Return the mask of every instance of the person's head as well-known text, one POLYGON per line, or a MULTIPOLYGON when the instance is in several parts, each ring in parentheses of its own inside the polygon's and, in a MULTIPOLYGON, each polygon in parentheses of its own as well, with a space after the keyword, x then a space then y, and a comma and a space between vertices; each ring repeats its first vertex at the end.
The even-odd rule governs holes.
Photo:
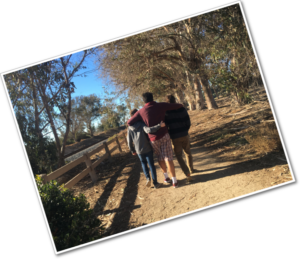
POLYGON ((172 95, 167 95, 166 97, 166 101, 169 103, 176 103, 176 100, 174 96, 172 95))
POLYGON ((131 117, 139 110, 136 109, 134 109, 130 111, 130 115, 131 117))
POLYGON ((144 103, 147 103, 153 101, 153 94, 149 92, 145 92, 147 93, 143 93, 142 96, 144 103))

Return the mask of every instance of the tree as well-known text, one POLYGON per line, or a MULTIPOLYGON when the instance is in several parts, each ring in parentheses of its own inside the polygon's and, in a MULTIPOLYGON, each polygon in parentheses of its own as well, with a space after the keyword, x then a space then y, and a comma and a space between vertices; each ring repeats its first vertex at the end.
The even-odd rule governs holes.
POLYGON ((15 108, 15 114, 19 113, 23 109, 21 104, 26 102, 27 106, 22 112, 27 118, 31 113, 34 118, 35 128, 36 135, 41 138, 43 134, 43 130, 48 129, 53 135, 55 142, 58 159, 58 166, 64 166, 64 155, 65 147, 70 129, 71 117, 71 95, 74 91, 75 86, 72 79, 80 69, 84 68, 83 63, 88 56, 94 53, 94 49, 90 49, 76 54, 63 57, 16 72, 6 75, 5 79, 9 86, 8 88, 12 102, 15 108), (61 144, 58 134, 58 130, 63 127, 63 139, 61 144), (59 117, 64 120, 62 125, 58 124, 59 117))
MULTIPOLYGON (((76 140, 79 132, 83 132, 84 130, 84 125, 83 116, 82 116, 80 107, 81 105, 81 99, 78 95, 76 97, 72 99, 71 104, 70 125, 69 130, 70 128, 70 134, 68 135, 68 139, 71 140, 76 140)), ((61 113, 58 120, 57 119, 59 125, 63 125, 65 127, 65 119, 64 117, 61 113)), ((59 128, 61 129, 57 128, 60 133, 62 139, 63 137, 65 129, 66 128, 59 128)))
POLYGON ((95 131, 95 126, 94 128, 93 122, 101 116, 102 109, 101 102, 101 98, 95 95, 96 94, 92 94, 88 96, 80 96, 80 105, 77 110, 80 115, 80 116, 89 132, 91 136, 93 136, 95 131))
POLYGON ((111 128, 115 128, 121 126, 121 125, 126 123, 126 117, 129 112, 126 105, 122 103, 118 105, 114 102, 114 98, 107 98, 105 99, 104 100, 104 104, 102 108, 102 113, 101 124, 98 129, 101 131, 110 129, 111 128))
POLYGON ((203 109, 206 105, 208 109, 218 109, 212 92, 218 87, 225 88, 241 104, 249 101, 248 89, 253 82, 260 82, 260 75, 245 24, 238 4, 181 21, 104 45, 99 48, 97 63, 100 77, 109 79, 111 83, 119 91, 134 95, 139 94, 143 91, 152 91, 157 99, 172 93, 180 99, 188 102, 190 109, 203 109))

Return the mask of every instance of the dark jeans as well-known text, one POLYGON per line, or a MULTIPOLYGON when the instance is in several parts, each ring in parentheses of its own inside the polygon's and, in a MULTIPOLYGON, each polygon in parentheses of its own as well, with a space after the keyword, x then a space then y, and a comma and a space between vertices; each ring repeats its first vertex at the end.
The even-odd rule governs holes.
POLYGON ((153 151, 150 151, 150 152, 143 154, 138 154, 138 156, 141 162, 144 173, 147 179, 150 179, 149 170, 147 164, 149 165, 153 182, 153 184, 155 184, 157 183, 157 179, 156 168, 154 164, 153 153, 153 151))

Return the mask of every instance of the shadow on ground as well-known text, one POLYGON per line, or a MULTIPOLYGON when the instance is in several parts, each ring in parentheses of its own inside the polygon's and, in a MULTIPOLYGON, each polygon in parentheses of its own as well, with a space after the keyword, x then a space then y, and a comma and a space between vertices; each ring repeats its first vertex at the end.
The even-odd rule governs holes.
POLYGON ((234 175, 248 173, 246 172, 251 172, 257 170, 265 169, 273 167, 276 165, 286 165, 286 162, 278 160, 274 160, 274 155, 278 154, 276 152, 272 152, 260 158, 254 159, 252 160, 239 163, 233 164, 227 166, 215 167, 204 170, 198 169, 200 170, 196 173, 202 173, 200 174, 196 174, 192 175, 194 180, 192 184, 194 184, 200 182, 205 182, 214 180, 234 175), (216 171, 212 173, 204 173, 209 171, 216 171))

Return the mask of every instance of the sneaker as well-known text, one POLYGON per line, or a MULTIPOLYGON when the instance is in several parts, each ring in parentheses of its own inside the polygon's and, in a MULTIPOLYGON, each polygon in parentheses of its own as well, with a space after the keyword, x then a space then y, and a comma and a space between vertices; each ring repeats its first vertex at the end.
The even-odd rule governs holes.
POLYGON ((165 179, 164 182, 166 183, 170 183, 171 181, 171 179, 169 177, 165 179))
POLYGON ((151 180, 149 179, 147 179, 146 186, 149 187, 151 186, 151 180))
POLYGON ((156 183, 155 185, 154 183, 154 189, 158 189, 159 188, 161 184, 160 183, 156 183))
POLYGON ((176 183, 173 183, 173 187, 176 188, 178 188, 179 185, 177 181, 176 183))

